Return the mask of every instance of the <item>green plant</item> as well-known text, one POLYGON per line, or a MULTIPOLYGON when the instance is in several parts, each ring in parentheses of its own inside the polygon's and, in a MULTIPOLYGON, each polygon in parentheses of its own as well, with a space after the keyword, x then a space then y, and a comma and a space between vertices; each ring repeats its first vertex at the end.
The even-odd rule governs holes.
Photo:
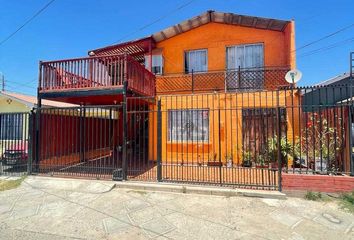
POLYGON ((246 167, 250 167, 252 164, 251 159, 252 161, 252 153, 249 151, 242 151, 242 161, 243 161, 242 165, 246 167))
POLYGON ((305 195, 305 197, 304 197, 306 200, 317 201, 322 199, 322 194, 320 192, 316 192, 308 191, 305 195))
POLYGON ((256 158, 256 164, 259 166, 265 166, 266 164, 265 154, 259 154, 256 158))
POLYGON ((341 202, 341 206, 349 211, 354 213, 354 191, 353 191, 349 193, 346 193, 342 194, 340 198, 341 202))
MULTIPOLYGON (((275 136, 268 139, 268 151, 267 156, 271 162, 278 162, 278 138, 275 134, 275 136)), ((290 154, 292 153, 292 146, 285 136, 282 136, 280 139, 280 146, 281 162, 284 163, 286 162, 286 157, 290 154)))
POLYGON ((16 188, 21 185, 21 184, 24 180, 27 177, 25 176, 24 176, 20 178, 15 180, 0 180, 0 191, 10 190, 16 188))
MULTIPOLYGON (((342 149, 343 144, 342 143, 343 136, 340 135, 344 133, 344 131, 339 131, 338 127, 332 127, 329 123, 325 116, 316 113, 312 113, 307 121, 305 129, 302 130, 301 147, 303 154, 301 155, 306 155, 310 158, 320 158, 329 160, 328 165, 332 165, 337 155, 342 149)), ((336 120, 338 126, 342 126, 342 118, 337 118, 336 120)))

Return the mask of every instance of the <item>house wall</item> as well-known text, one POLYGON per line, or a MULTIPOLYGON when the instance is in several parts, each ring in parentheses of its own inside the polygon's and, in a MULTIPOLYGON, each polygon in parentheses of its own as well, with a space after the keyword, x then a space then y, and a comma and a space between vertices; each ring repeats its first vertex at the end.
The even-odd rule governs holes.
MULTIPOLYGON (((204 94, 169 96, 160 96, 161 101, 162 119, 162 160, 169 163, 183 162, 196 163, 204 163, 220 159, 225 165, 227 156, 233 155, 233 164, 240 164, 242 161, 242 144, 243 140, 242 131, 242 110, 250 108, 276 108, 278 105, 276 91, 263 91, 262 92, 244 93, 226 93, 204 94), (175 141, 168 141, 168 110, 178 110, 179 109, 209 109, 209 140, 204 142, 200 141, 189 142, 175 141)), ((297 122, 299 118, 299 113, 286 106, 291 102, 298 106, 298 98, 294 97, 292 101, 292 94, 297 94, 290 91, 284 91, 279 93, 279 106, 286 109, 287 121, 287 135, 290 142, 294 136, 298 136, 299 131, 297 122)), ((157 133, 157 117, 150 116, 149 133, 149 160, 156 160, 157 133)), ((153 105, 149 107, 151 111, 150 115, 156 115, 156 106, 153 105)))
MULTIPOLYGON (((25 104, 21 102, 10 99, 11 101, 8 102, 9 97, 0 96, 0 114, 3 113, 20 113, 24 112, 25 113, 30 111, 31 109, 25 104)), ((25 146, 25 141, 27 141, 28 135, 28 131, 29 125, 28 127, 29 122, 28 115, 24 115, 26 116, 23 119, 23 137, 22 135, 23 140, 11 140, 7 139, 7 140, 0 139, 0 157, 6 149, 10 146, 14 144, 24 144, 25 146)), ((2 128, 1 131, 5 131, 2 128)))
POLYGON ((9 98, 8 97, 0 96, 0 113, 15 112, 28 112, 32 109, 23 103, 9 98), (9 103, 8 101, 9 99, 9 103))
POLYGON ((226 47, 230 46, 243 44, 264 43, 264 62, 265 66, 286 66, 295 67, 295 54, 292 52, 295 47, 294 38, 294 22, 289 23, 284 32, 272 31, 240 26, 217 23, 212 22, 165 40, 157 43, 156 48, 161 48, 164 59, 164 74, 175 73, 182 73, 184 70, 184 53, 186 50, 203 49, 208 49, 208 71, 225 69, 226 63, 226 47))

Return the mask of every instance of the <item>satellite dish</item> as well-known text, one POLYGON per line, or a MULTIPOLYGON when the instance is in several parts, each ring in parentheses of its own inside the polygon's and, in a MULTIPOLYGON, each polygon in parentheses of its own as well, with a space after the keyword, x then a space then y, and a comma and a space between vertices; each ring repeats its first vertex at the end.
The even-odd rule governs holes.
POLYGON ((288 71, 285 76, 286 81, 292 84, 296 83, 301 79, 302 75, 301 71, 297 70, 298 69, 294 69, 289 71, 288 71))

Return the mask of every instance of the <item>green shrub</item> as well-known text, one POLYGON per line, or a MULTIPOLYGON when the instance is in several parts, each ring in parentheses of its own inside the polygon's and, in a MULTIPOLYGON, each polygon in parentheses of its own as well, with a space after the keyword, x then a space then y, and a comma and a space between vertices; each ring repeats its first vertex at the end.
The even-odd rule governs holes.
POLYGON ((342 207, 349 210, 349 211, 354 213, 354 191, 350 192, 352 193, 346 193, 342 194, 340 200, 341 198, 341 203, 342 207))
POLYGON ((305 199, 308 200, 315 201, 322 200, 322 198, 323 198, 321 193, 320 192, 316 192, 308 191, 305 196, 305 199))

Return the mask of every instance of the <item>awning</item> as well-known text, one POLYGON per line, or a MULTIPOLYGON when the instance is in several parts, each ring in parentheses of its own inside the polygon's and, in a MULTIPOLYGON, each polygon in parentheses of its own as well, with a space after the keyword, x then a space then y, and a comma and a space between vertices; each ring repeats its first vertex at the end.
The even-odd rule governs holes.
POLYGON ((145 54, 150 52, 154 47, 155 49, 155 42, 153 38, 151 37, 145 37, 147 38, 142 38, 137 40, 126 42, 105 47, 89 51, 89 55, 92 55, 92 53, 96 56, 112 55, 125 54, 125 53, 131 56, 136 60, 139 62, 144 62, 144 56, 145 54))

